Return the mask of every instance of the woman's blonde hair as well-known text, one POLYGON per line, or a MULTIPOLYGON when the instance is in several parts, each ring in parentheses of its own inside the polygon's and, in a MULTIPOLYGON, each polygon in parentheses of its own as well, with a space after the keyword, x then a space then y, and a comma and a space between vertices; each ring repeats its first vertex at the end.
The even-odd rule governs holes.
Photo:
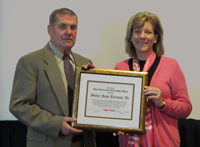
POLYGON ((134 30, 143 26, 145 22, 150 22, 152 24, 154 32, 154 34, 158 34, 157 43, 154 43, 153 47, 153 51, 157 54, 156 55, 160 56, 164 54, 163 36, 163 29, 160 22, 159 18, 156 15, 146 11, 144 12, 140 12, 134 15, 130 18, 127 26, 127 30, 125 40, 125 47, 126 53, 127 53, 132 57, 136 55, 136 51, 134 46, 131 40, 133 31, 134 30))

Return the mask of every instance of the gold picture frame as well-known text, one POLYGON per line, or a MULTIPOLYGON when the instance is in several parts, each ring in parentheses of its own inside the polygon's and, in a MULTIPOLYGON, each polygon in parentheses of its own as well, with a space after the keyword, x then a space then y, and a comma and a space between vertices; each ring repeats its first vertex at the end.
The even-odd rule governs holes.
POLYGON ((74 94, 73 117, 77 118, 77 121, 72 123, 72 127, 83 130, 103 131, 110 132, 116 132, 121 131, 126 133, 145 134, 145 122, 146 104, 146 100, 143 92, 144 86, 146 86, 148 82, 148 72, 121 71, 123 70, 98 69, 96 68, 88 70, 84 70, 76 66, 74 94))

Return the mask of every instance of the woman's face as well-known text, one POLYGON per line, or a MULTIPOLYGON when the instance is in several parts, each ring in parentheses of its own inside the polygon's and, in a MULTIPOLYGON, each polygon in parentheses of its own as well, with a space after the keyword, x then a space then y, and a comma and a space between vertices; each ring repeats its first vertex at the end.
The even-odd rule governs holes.
POLYGON ((156 43, 158 35, 156 34, 154 34, 154 32, 152 24, 149 22, 145 22, 143 26, 141 28, 137 28, 133 30, 132 37, 131 39, 134 46, 136 50, 136 53, 139 59, 139 56, 146 56, 148 57, 151 53, 153 49, 153 44, 156 43))

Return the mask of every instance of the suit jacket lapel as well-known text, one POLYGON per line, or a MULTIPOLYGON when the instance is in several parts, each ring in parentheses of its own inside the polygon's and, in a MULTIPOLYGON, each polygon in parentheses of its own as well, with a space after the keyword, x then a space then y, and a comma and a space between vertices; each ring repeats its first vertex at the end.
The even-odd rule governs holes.
POLYGON ((67 96, 65 90, 63 81, 61 76, 57 76, 60 75, 61 75, 60 70, 58 66, 55 58, 53 53, 48 44, 47 44, 44 49, 44 60, 47 64, 45 71, 48 77, 56 95, 60 104, 64 114, 66 115, 64 116, 69 116, 68 107, 68 103, 67 96))
POLYGON ((80 67, 84 64, 86 64, 81 60, 80 59, 80 55, 79 55, 75 53, 71 52, 75 62, 76 67, 80 67))

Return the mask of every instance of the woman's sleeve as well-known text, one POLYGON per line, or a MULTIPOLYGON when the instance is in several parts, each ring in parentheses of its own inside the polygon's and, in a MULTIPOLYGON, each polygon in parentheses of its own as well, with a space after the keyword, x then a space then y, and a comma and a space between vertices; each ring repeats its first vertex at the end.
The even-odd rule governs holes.
POLYGON ((173 75, 170 77, 170 81, 169 81, 171 89, 171 99, 164 99, 165 101, 165 107, 162 109, 160 110, 167 114, 173 117, 178 117, 185 118, 189 116, 192 110, 192 105, 190 99, 189 101, 189 97, 186 82, 184 75, 178 63, 176 61, 176 66, 175 66, 173 75))

